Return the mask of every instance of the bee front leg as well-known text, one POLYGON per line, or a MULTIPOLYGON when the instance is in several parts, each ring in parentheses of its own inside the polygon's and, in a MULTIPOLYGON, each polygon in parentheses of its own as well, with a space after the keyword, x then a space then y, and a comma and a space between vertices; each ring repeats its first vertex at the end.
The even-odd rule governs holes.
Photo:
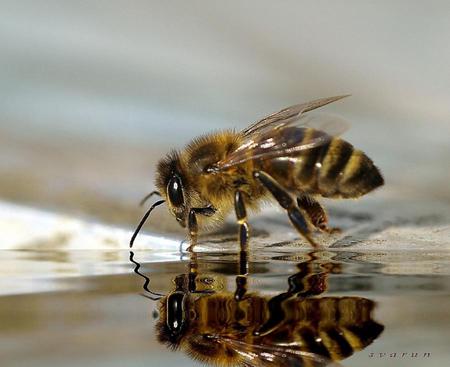
POLYGON ((247 217, 244 199, 242 192, 238 190, 235 194, 235 209, 238 225, 239 223, 239 238, 240 246, 239 269, 239 274, 236 278, 236 284, 235 299, 238 301, 243 299, 247 291, 247 281, 248 267, 247 252, 249 233, 249 229, 247 221, 247 217))
POLYGON ((319 247, 317 243, 311 237, 306 220, 288 191, 279 184, 275 179, 265 172, 261 171, 255 171, 253 174, 255 178, 259 180, 271 193, 281 206, 286 210, 287 210, 288 216, 291 222, 300 234, 315 248, 319 247))
POLYGON ((188 227, 190 238, 190 245, 186 251, 192 252, 197 242, 198 234, 198 229, 197 214, 208 216, 212 216, 216 212, 215 208, 210 205, 203 208, 191 208, 189 212, 188 219, 188 227))
POLYGON ((188 221, 188 227, 190 239, 190 245, 187 249, 188 252, 193 252, 194 246, 195 246, 197 242, 198 232, 198 225, 196 216, 196 212, 194 208, 193 208, 189 210, 188 221))

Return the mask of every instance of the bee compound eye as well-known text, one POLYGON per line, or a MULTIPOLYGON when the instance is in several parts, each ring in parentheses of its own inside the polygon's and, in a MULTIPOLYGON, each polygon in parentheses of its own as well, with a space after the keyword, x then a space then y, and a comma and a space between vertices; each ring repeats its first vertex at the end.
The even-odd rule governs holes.
POLYGON ((181 181, 178 176, 173 176, 169 182, 167 188, 168 196, 170 201, 173 206, 181 206, 184 202, 183 190, 182 188, 181 181))

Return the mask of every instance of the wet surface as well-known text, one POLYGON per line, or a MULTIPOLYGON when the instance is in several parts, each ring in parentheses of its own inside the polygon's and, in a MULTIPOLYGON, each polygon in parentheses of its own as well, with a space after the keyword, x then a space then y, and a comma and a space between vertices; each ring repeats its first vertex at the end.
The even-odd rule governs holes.
MULTIPOLYGON (((2 295, 0 299, 0 354, 4 366, 92 365, 101 366, 141 366, 162 363, 169 366, 198 364, 191 357, 210 362, 212 357, 201 357, 205 347, 202 343, 196 344, 196 351, 190 350, 187 342, 174 349, 173 343, 159 341, 167 316, 166 299, 152 300, 142 296, 148 278, 148 290, 164 295, 171 294, 179 287, 190 299, 189 323, 180 335, 208 335, 204 342, 243 351, 241 358, 263 358, 268 363, 271 358, 278 362, 280 353, 289 356, 282 361, 308 361, 320 364, 326 359, 305 353, 310 349, 328 353, 325 358, 340 359, 343 366, 382 366, 390 363, 401 366, 444 365, 448 357, 450 290, 450 258, 447 252, 426 253, 418 251, 382 253, 338 250, 311 253, 304 249, 290 250, 285 247, 271 246, 265 253, 255 252, 249 254, 247 293, 236 300, 236 277, 239 271, 238 257, 232 252, 201 252, 194 258, 175 252, 166 253, 166 260, 155 262, 153 251, 135 250, 133 263, 127 250, 106 251, 72 250, 57 252, 35 251, 2 251, 2 295), (305 340, 325 340, 328 335, 329 341, 306 347, 305 340), (8 264, 15 264, 15 273, 8 272, 8 264), (265 337, 252 335, 258 330, 265 337), (266 354, 261 357, 261 342, 266 354), (210 312, 219 304, 220 311, 210 312), (37 288, 26 288, 27 283, 37 288), (188 287, 190 277, 193 289, 188 287)), ((238 361, 233 354, 228 362, 238 361)))
MULTIPOLYGON (((394 199, 387 196, 350 203, 327 203, 332 226, 340 226, 344 232, 331 235, 314 234, 324 248, 311 254, 308 246, 289 225, 282 212, 268 210, 250 219, 252 235, 246 264, 238 254, 235 223, 231 220, 217 232, 201 235, 194 256, 186 252, 187 244, 182 233, 144 230, 139 236, 131 254, 128 248, 131 229, 64 214, 0 201, 0 354, 3 366, 45 366, 54 365, 77 366, 145 366, 163 363, 167 366, 212 364, 218 361, 227 366, 247 362, 256 365, 324 365, 335 363, 345 366, 404 366, 444 366, 448 358, 450 291, 449 210, 445 203, 417 198, 413 200, 396 195, 394 199), (248 270, 248 277, 238 275, 248 270)), ((157 226, 165 216, 163 209, 150 219, 150 228, 157 226)))

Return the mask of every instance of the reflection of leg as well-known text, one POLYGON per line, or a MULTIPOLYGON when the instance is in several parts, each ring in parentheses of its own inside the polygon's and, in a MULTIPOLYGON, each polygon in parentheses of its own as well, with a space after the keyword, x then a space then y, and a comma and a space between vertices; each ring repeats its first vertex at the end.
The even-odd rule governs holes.
POLYGON ((234 295, 234 297, 237 302, 234 316, 236 321, 233 323, 233 327, 236 331, 240 332, 244 332, 248 329, 246 323, 241 321, 246 320, 246 313, 241 307, 240 301, 244 300, 247 292, 247 282, 248 266, 247 251, 241 249, 239 259, 239 274, 236 278, 236 289, 234 295))
POLYGON ((271 193, 278 202, 283 208, 287 210, 288 216, 291 222, 300 234, 314 247, 319 247, 316 243, 312 238, 306 222, 302 214, 296 205, 294 201, 288 191, 284 188, 273 178, 265 172, 261 171, 256 171, 258 172, 254 172, 254 177, 258 179, 271 193))
POLYGON ((288 278, 288 288, 287 292, 282 293, 272 298, 268 301, 269 317, 265 323, 255 330, 254 334, 258 336, 263 336, 269 334, 285 321, 286 312, 282 304, 291 297, 296 297, 305 298, 321 294, 326 291, 327 281, 327 273, 314 273, 314 264, 309 260, 297 265, 299 271, 288 278))
POLYGON ((176 278, 175 282, 178 289, 186 289, 186 278, 187 280, 187 288, 190 293, 208 294, 215 293, 215 291, 211 289, 202 289, 202 278, 203 277, 199 276, 197 253, 191 251, 190 258, 189 267, 187 276, 184 274, 176 278), (200 290, 197 286, 200 281, 200 290), (177 283, 178 279, 179 277, 179 283, 177 283))
POLYGON ((332 228, 328 227, 328 219, 325 211, 319 202, 312 197, 305 194, 301 194, 297 199, 298 207, 304 210, 313 226, 322 231, 329 233, 340 232, 340 229, 336 228, 332 228))
POLYGON ((298 292, 297 296, 303 298, 319 295, 323 293, 327 290, 327 284, 328 274, 324 273, 320 273, 316 274, 312 274, 303 280, 304 286, 303 291, 298 292))
POLYGON ((247 282, 248 266, 247 251, 243 250, 240 251, 239 264, 239 274, 236 278, 236 283, 235 300, 239 301, 243 299, 244 298, 247 291, 247 282))
POLYGON ((301 272, 291 275, 288 279, 288 285, 289 287, 287 291, 271 298, 268 302, 269 317, 265 323, 255 330, 254 334, 258 336, 263 336, 271 332, 283 322, 285 317, 285 312, 283 306, 283 302, 291 297, 301 290, 303 290, 303 285, 302 281, 305 274, 301 272))
POLYGON ((259 336, 263 336, 268 334, 278 327, 282 323, 285 321, 286 314, 283 306, 283 302, 291 296, 289 292, 277 295, 269 300, 267 305, 269 312, 269 317, 266 322, 254 331, 254 335, 259 336))
POLYGON ((198 267, 197 254, 194 252, 192 252, 190 258, 189 266, 188 281, 188 288, 189 292, 196 292, 196 280, 198 273, 198 267))
POLYGON ((327 285, 328 271, 326 270, 318 272, 317 266, 321 268, 321 264, 317 263, 309 262, 305 262, 297 265, 299 271, 288 278, 290 292, 298 297, 305 298, 321 294, 326 291, 327 285))
POLYGON ((309 253, 311 260, 297 264, 299 271, 295 274, 289 277, 288 281, 289 285, 289 292, 301 298, 306 298, 322 294, 327 290, 328 280, 328 275, 333 265, 332 263, 323 263, 318 260, 314 253, 309 253))

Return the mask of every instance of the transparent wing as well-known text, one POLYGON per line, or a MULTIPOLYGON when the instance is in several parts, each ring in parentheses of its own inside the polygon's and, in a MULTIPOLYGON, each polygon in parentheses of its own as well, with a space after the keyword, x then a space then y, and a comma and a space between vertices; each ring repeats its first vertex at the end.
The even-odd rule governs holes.
POLYGON ((242 135, 246 136, 262 128, 275 123, 280 124, 289 120, 294 119, 304 113, 318 108, 349 96, 350 95, 342 95, 340 96, 336 96, 319 99, 308 102, 301 104, 294 105, 283 109, 264 118, 252 124, 241 132, 242 135))
POLYGON ((261 125, 252 132, 245 135, 243 143, 237 148, 216 164, 216 170, 223 170, 250 160, 260 160, 278 158, 276 157, 294 156, 302 151, 323 145, 330 141, 333 137, 341 134, 348 129, 349 124, 341 118, 333 115, 320 114, 314 115, 303 114, 278 121, 273 121, 267 124, 261 125))
POLYGON ((340 365, 323 356, 301 350, 298 344, 282 345, 269 345, 265 344, 261 345, 250 344, 244 341, 224 336, 218 336, 216 341, 236 351, 241 358, 242 365, 249 367, 294 367, 309 366, 320 367, 325 366, 336 367, 340 367, 340 365))

